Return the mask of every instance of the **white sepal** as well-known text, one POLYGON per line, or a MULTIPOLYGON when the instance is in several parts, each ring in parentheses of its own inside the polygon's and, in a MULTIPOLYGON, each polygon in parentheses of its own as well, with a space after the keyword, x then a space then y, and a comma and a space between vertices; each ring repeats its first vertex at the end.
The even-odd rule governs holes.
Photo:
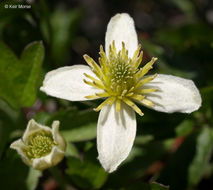
POLYGON ((31 164, 30 160, 29 160, 23 151, 24 148, 26 147, 22 140, 23 139, 19 139, 15 141, 10 145, 10 148, 16 150, 21 157, 23 161, 26 165, 30 166, 31 164))
POLYGON ((32 119, 28 122, 28 123, 27 127, 24 133, 22 138, 24 143, 25 141, 26 140, 28 136, 37 131, 42 130, 48 131, 51 132, 51 129, 49 127, 41 125, 38 123, 34 121, 36 120, 32 119))
POLYGON ((170 113, 177 112, 186 113, 190 113, 199 109, 201 105, 201 97, 199 91, 192 80, 190 80, 170 75, 158 74, 157 77, 146 85, 143 87, 145 88, 149 87, 158 89, 158 91, 148 94, 147 95, 147 99, 152 101, 154 104, 153 109, 157 111, 165 112, 170 113))
POLYGON ((131 108, 126 105, 122 103, 121 106, 121 110, 116 113, 115 104, 106 106, 101 110, 98 121, 97 136, 97 146, 99 155, 98 158, 104 169, 109 172, 113 172, 120 164, 129 154, 132 148, 136 133, 136 123, 135 112, 131 108))
POLYGON ((43 170, 53 166, 57 164, 63 159, 64 155, 64 151, 61 151, 58 147, 54 146, 51 152, 51 153, 46 156, 39 158, 33 159, 32 163, 32 167, 38 170, 43 170))
POLYGON ((114 40, 115 42, 115 46, 117 50, 117 52, 121 50, 122 48, 122 42, 126 43, 125 44, 126 49, 128 50, 129 56, 130 57, 132 57, 135 51, 138 47, 138 41, 137 34, 135 28, 133 19, 127 14, 125 13, 121 13, 123 14, 117 14, 113 17, 111 19, 109 23, 108 24, 106 33, 105 38, 105 51, 108 58, 109 50, 109 45, 111 45, 114 40))
POLYGON ((60 133, 59 132, 59 126, 60 122, 58 121, 54 121, 52 124, 52 132, 54 141, 58 143, 58 148, 62 150, 65 150, 66 148, 66 143, 64 139, 60 133))
POLYGON ((69 100, 72 101, 80 101, 89 100, 84 96, 92 95, 103 92, 102 90, 98 89, 87 84, 83 81, 84 79, 88 80, 89 79, 84 76, 84 72, 85 73, 95 78, 97 78, 95 75, 88 66, 82 65, 76 65, 72 66, 68 66, 64 67, 51 71, 47 73, 43 82, 43 86, 39 89, 49 95, 63 99, 69 100))

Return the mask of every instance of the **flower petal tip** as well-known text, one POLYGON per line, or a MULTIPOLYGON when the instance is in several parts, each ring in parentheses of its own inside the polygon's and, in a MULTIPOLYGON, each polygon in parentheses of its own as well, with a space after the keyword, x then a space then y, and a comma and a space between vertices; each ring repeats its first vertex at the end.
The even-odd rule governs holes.
POLYGON ((113 164, 113 163, 114 162, 110 163, 106 160, 102 159, 99 155, 98 159, 101 164, 103 168, 106 172, 110 173, 114 172, 117 168, 119 164, 115 164, 117 165, 113 164))

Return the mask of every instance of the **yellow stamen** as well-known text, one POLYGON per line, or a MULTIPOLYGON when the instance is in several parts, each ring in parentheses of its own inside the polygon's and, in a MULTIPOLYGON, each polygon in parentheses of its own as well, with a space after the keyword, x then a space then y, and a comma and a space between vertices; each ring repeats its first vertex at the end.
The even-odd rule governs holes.
POLYGON ((108 97, 110 95, 106 92, 102 93, 96 93, 96 96, 100 97, 98 98, 108 97))
POLYGON ((138 46, 138 47, 133 56, 132 61, 135 62, 139 55, 141 47, 140 43, 138 46))
POLYGON ((136 111, 139 115, 143 116, 144 115, 138 106, 133 102, 127 98, 123 98, 122 100, 133 109, 135 110, 133 111, 136 111))
POLYGON ((157 74, 150 76, 143 79, 139 81, 137 85, 136 84, 136 88, 137 88, 144 85, 145 84, 153 80, 157 75, 157 74))
POLYGON ((104 87, 103 82, 100 80, 96 79, 93 77, 85 73, 83 74, 88 78, 92 80, 97 84, 104 87))
POLYGON ((136 88, 135 93, 145 94, 150 93, 157 91, 157 89, 149 88, 151 89, 137 89, 136 88))
POLYGON ((144 96, 136 94, 132 95, 131 98, 135 100, 140 101, 144 99, 144 96))
POLYGON ((108 98, 103 102, 96 108, 94 108, 94 111, 100 111, 104 106, 108 105, 112 105, 116 98, 114 97, 110 97, 108 98))
POLYGON ((116 111, 119 112, 120 111, 121 103, 120 99, 117 99, 116 102, 116 111))
POLYGON ((136 58, 135 64, 135 68, 138 68, 140 65, 142 61, 143 53, 142 51, 137 59, 136 58))
POLYGON ((104 90, 105 87, 104 86, 97 83, 95 81, 91 82, 84 79, 83 81, 87 84, 94 87, 99 88, 104 90))
POLYGON ((152 66, 157 59, 158 58, 151 58, 153 59, 144 66, 144 67, 139 70, 139 71, 136 75, 137 78, 140 79, 146 74, 147 74, 150 69, 152 69, 152 66))
POLYGON ((84 56, 83 56, 88 65, 93 69, 93 71, 97 76, 98 77, 100 78, 103 74, 101 69, 98 65, 92 58, 85 54, 84 56))
POLYGON ((95 99, 100 97, 96 95, 87 95, 89 96, 85 96, 85 98, 90 99, 95 99))
POLYGON ((145 99, 144 99, 140 101, 142 102, 141 103, 145 104, 146 106, 151 107, 155 105, 149 100, 145 99))

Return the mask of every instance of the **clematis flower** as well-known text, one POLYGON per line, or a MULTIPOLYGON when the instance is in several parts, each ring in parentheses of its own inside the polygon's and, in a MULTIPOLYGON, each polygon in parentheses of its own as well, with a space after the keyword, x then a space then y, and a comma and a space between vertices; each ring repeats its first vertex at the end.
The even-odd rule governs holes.
POLYGON ((17 150, 18 153, 21 157, 24 163, 36 169, 41 170, 51 167, 57 164, 63 159, 66 146, 66 144, 63 138, 60 134, 58 128, 59 130, 59 121, 54 121, 52 125, 52 129, 46 126, 41 125, 32 119, 28 123, 27 127, 24 133, 22 138, 17 140, 10 145, 10 148, 17 150))
POLYGON ((63 67, 50 72, 45 77, 41 90, 47 94, 56 97, 72 101, 82 101, 94 99, 103 98, 104 100, 98 107, 93 110, 100 111, 97 127, 97 140, 98 158, 104 169, 109 172, 113 172, 124 159, 126 159, 132 148, 136 133, 136 117, 135 112, 142 116, 143 114, 141 110, 135 103, 135 102, 155 110, 163 112, 171 113, 175 112, 190 113, 198 109, 201 104, 201 98, 198 90, 194 84, 193 81, 170 75, 157 74, 145 76, 157 59, 153 58, 145 66, 141 67, 142 58, 141 45, 139 45, 133 19, 127 13, 118 14, 111 18, 107 28, 105 39, 105 53, 102 45, 100 47, 99 65, 88 55, 84 55, 85 60, 89 66, 82 65, 78 65, 63 67))

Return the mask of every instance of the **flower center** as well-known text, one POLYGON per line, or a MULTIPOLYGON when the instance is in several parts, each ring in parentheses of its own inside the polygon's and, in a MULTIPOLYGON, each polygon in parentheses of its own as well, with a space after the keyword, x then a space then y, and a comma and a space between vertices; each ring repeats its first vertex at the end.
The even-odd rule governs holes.
POLYGON ((27 137, 27 139, 25 143, 26 145, 26 147, 24 151, 29 159, 33 159, 42 157, 48 155, 51 151, 53 146, 56 145, 56 144, 53 139, 52 133, 44 130, 42 130, 34 133, 27 137))
POLYGON ((109 71, 110 71, 108 75, 112 91, 118 96, 122 95, 122 93, 125 89, 126 90, 128 91, 134 84, 134 73, 135 73, 134 69, 128 62, 128 60, 124 60, 119 57, 120 58, 112 60, 111 64, 109 67, 109 71))
POLYGON ((157 75, 146 77, 143 76, 152 68, 152 66, 157 59, 158 58, 154 58, 143 67, 139 69, 142 59, 143 52, 140 51, 141 47, 140 44, 131 59, 128 55, 128 50, 126 50, 124 42, 122 44, 122 48, 117 54, 114 41, 109 47, 109 56, 107 57, 104 51, 102 46, 100 46, 100 56, 99 60, 100 66, 90 57, 88 55, 84 55, 85 60, 97 77, 97 79, 85 73, 83 74, 89 79, 93 81, 84 80, 85 83, 92 86, 103 90, 103 93, 87 96, 87 98, 108 98, 94 110, 98 111, 108 104, 110 105, 116 102, 116 110, 120 112, 121 101, 125 103, 129 106, 133 108, 138 114, 143 115, 141 111, 133 101, 139 101, 147 106, 153 106, 153 103, 145 98, 145 94, 147 94, 156 91, 156 89, 150 88, 144 88, 144 85, 154 79, 157 75))

